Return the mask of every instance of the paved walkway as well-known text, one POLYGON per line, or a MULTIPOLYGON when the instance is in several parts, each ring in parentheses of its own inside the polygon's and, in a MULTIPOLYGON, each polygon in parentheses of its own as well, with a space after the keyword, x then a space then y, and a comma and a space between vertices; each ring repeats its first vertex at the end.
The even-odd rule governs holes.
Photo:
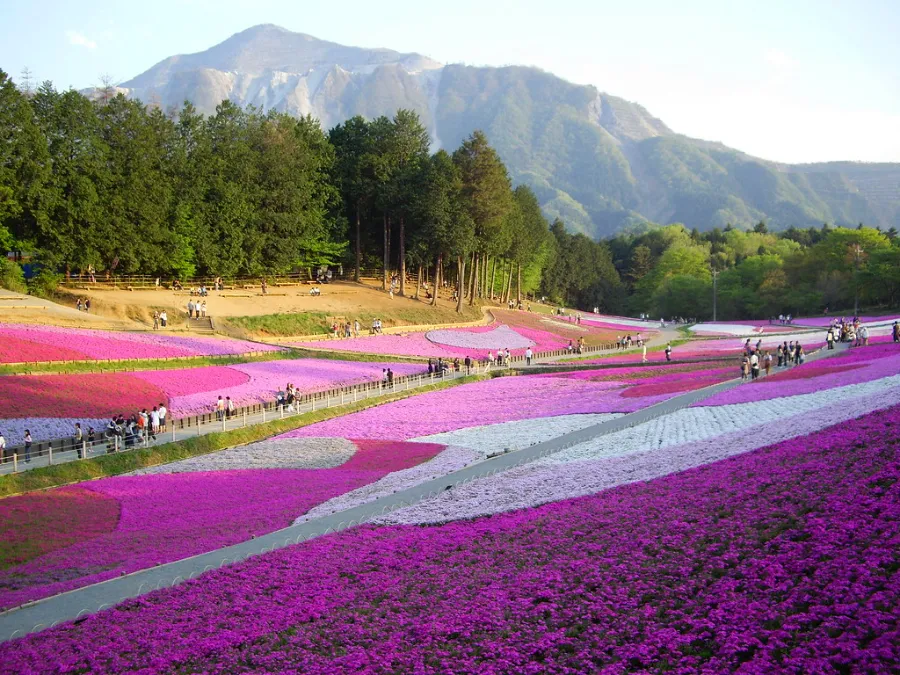
MULTIPOLYGON (((463 483, 495 474, 601 436, 628 428, 674 412, 718 393, 742 385, 740 378, 673 397, 666 401, 633 413, 519 450, 492 457, 465 468, 359 506, 297 525, 293 525, 245 542, 68 592, 0 613, 0 641, 4 641, 111 607, 120 602, 194 578, 207 571, 243 560, 247 558, 354 526, 390 511, 407 506, 463 483)), ((807 356, 807 362, 841 353, 840 349, 832 351, 822 349, 807 356)))

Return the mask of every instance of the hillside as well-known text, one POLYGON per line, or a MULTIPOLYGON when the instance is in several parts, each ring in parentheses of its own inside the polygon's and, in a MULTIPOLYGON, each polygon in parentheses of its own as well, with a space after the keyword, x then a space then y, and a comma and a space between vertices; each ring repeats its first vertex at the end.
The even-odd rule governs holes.
POLYGON ((419 54, 343 46, 267 24, 246 30, 203 52, 170 57, 119 87, 126 94, 166 108, 178 108, 186 99, 207 114, 222 100, 316 117, 326 129, 356 114, 369 118, 407 108, 417 111, 429 130, 434 147, 452 148, 475 129, 484 129, 517 181, 533 186, 548 216, 562 218, 570 228, 598 237, 647 221, 664 223, 679 222, 704 230, 730 223, 745 227, 766 219, 774 229, 822 224, 900 226, 900 164, 860 164, 848 162, 790 166, 754 158, 726 146, 679 135, 639 105, 529 67, 473 67, 441 64, 419 54))

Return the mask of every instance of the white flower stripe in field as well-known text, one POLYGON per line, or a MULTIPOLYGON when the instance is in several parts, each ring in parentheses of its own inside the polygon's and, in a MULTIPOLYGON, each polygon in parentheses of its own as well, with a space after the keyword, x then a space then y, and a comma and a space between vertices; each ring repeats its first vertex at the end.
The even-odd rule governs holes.
POLYGON ((621 414, 578 414, 523 420, 474 427, 416 438, 411 441, 438 443, 448 446, 445 450, 431 460, 420 465, 392 473, 371 484, 332 499, 314 508, 296 520, 297 523, 363 504, 463 468, 468 465, 482 460, 488 455, 508 448, 519 449, 621 416, 621 414))
POLYGON ((158 474, 245 469, 269 469, 273 468, 294 469, 325 469, 340 466, 349 460, 356 452, 356 446, 349 440, 338 438, 275 438, 213 453, 135 471, 134 475, 158 474))
POLYGON ((375 482, 331 499, 316 506, 295 520, 294 525, 313 519, 358 506, 411 487, 432 479, 461 469, 484 458, 482 454, 469 448, 450 446, 429 461, 409 468, 393 472, 375 482))
POLYGON ((761 327, 749 325, 735 324, 703 323, 690 326, 688 330, 692 332, 701 333, 726 334, 737 336, 747 336, 760 335, 764 332, 761 327))
POLYGON ((604 413, 602 414, 576 414, 527 419, 472 427, 420 437, 412 440, 422 442, 431 442, 471 448, 486 456, 507 449, 518 450, 578 430, 617 418, 622 413, 604 413))
POLYGON ((477 332, 469 330, 439 329, 426 332, 425 336, 428 340, 436 344, 455 347, 478 349, 522 349, 535 346, 535 342, 523 336, 508 326, 502 325, 494 329, 484 332, 477 332))
MULTIPOLYGON (((607 456, 599 459, 558 464, 533 463, 457 487, 436 497, 378 518, 378 524, 423 524, 478 517, 586 495, 629 483, 644 481, 697 467, 793 438, 804 436, 874 411, 900 404, 900 385, 889 390, 855 398, 833 407, 822 407, 810 412, 785 417, 777 424, 762 422, 753 428, 737 431, 700 441, 662 447, 655 450, 607 456)), ((601 440, 605 444, 613 440, 612 435, 601 440)))
POLYGON ((686 408, 623 431, 581 444, 542 459, 537 463, 558 464, 651 450, 686 443, 696 442, 753 427, 765 423, 778 425, 785 418, 813 411, 824 407, 831 408, 857 398, 889 391, 900 386, 900 375, 801 395, 729 405, 686 408))
POLYGON ((93 427, 95 431, 95 440, 102 440, 105 427, 109 420, 105 418, 60 418, 32 417, 28 418, 13 418, 0 420, 0 428, 9 447, 23 444, 24 433, 26 429, 30 431, 34 442, 73 437, 75 432, 75 423, 80 423, 86 440, 88 428, 93 427))

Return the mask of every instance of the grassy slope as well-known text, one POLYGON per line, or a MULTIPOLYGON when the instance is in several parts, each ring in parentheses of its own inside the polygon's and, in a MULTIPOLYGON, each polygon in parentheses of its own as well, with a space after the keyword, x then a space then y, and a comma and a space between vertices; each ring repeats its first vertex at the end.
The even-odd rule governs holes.
POLYGON ((359 312, 341 319, 333 313, 321 312, 302 312, 243 317, 230 317, 227 322, 251 335, 270 337, 321 335, 329 334, 332 321, 359 320, 363 326, 368 327, 376 317, 381 319, 385 327, 408 325, 427 325, 476 321, 482 317, 481 308, 464 305, 463 314, 458 314, 451 308, 439 306, 433 307, 423 304, 411 307, 404 307, 378 312, 359 312))

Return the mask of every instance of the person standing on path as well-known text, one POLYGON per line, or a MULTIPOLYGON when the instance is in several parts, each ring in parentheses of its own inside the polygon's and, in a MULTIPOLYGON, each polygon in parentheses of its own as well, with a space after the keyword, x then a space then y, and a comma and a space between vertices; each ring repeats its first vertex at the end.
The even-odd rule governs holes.
POLYGON ((201 316, 206 319, 207 313, 207 305, 205 300, 202 302, 200 306, 201 310, 201 316))
POLYGON ((261 289, 262 295, 267 295, 267 282, 265 278, 264 277, 261 281, 261 289))
POLYGON ((827 333, 826 338, 827 347, 830 351, 834 349, 834 342, 835 338, 833 329, 829 329, 827 333))
POLYGON ((30 430, 26 429, 24 433, 24 441, 25 459, 26 463, 30 463, 31 459, 30 457, 32 444, 32 438, 30 430))
POLYGON ((7 460, 6 451, 6 442, 5 438, 0 430, 0 462, 4 462, 7 460))
POLYGON ((526 363, 527 367, 531 365, 533 353, 530 347, 527 347, 525 353, 526 363))
POLYGON ((671 358, 672 350, 671 343, 667 343, 667 345, 665 351, 666 358, 667 362, 671 362, 671 358))
POLYGON ((859 334, 861 338, 862 342, 862 346, 868 346, 868 342, 869 336, 868 328, 866 326, 862 326, 859 334))
POLYGON ((160 421, 159 410, 157 406, 154 406, 150 413, 150 427, 151 433, 154 439, 160 431, 160 421))
POLYGON ((354 322, 354 335, 357 339, 360 335, 360 323, 358 319, 357 318, 354 322))
POLYGON ((158 407, 160 429, 164 432, 167 430, 167 409, 163 403, 161 402, 158 407))
POLYGON ((158 311, 154 311, 153 314, 153 328, 154 330, 158 330, 159 326, 159 322, 160 316, 158 311))
POLYGON ((770 370, 772 365, 773 358, 771 354, 766 350, 764 357, 764 364, 765 372, 767 376, 770 374, 770 370))
POLYGON ((900 342, 900 322, 895 321, 892 326, 892 334, 893 342, 900 342))
POLYGON ((222 396, 219 394, 216 404, 216 417, 218 421, 222 421, 224 417, 225 407, 225 402, 222 396))
POLYGON ((642 363, 646 363, 648 361, 647 356, 647 347, 645 343, 642 347, 642 363))
MULTIPOLYGON (((226 399, 226 415, 229 420, 234 416, 235 410, 235 405, 233 400, 232 400, 229 395, 226 399)), ((289 390, 289 395, 291 399, 291 405, 293 402, 294 395, 292 387, 289 390)))
POLYGON ((160 313, 160 321, 162 328, 166 328, 167 326, 167 312, 168 311, 164 310, 160 313))
POLYGON ((746 381, 749 376, 749 358, 745 353, 742 358, 740 370, 741 372, 741 377, 742 381, 746 381))
POLYGON ((74 440, 78 460, 83 458, 82 449, 83 451, 83 432, 80 423, 75 423, 74 440))

